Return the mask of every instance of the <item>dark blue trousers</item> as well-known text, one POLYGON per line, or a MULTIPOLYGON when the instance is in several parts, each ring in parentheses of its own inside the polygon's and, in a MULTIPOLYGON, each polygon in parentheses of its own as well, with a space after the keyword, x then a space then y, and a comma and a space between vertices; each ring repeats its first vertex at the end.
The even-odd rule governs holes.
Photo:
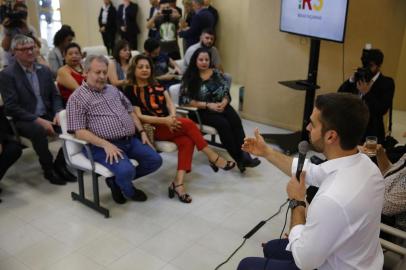
POLYGON ((239 265, 237 270, 292 270, 299 270, 295 264, 294 259, 291 252, 285 250, 288 243, 288 239, 276 239, 268 242, 265 246, 263 250, 265 258, 255 257, 248 257, 242 260, 239 265))
MULTIPOLYGON (((91 150, 95 162, 98 162, 110 170, 115 176, 115 181, 125 196, 131 198, 134 194, 132 183, 132 181, 138 178, 149 174, 157 170, 162 164, 162 158, 157 152, 148 145, 144 144, 136 137, 133 137, 129 139, 111 141, 111 143, 115 145, 123 151, 124 158, 119 160, 119 162, 111 164, 106 160, 106 153, 103 148, 92 145, 91 150), (135 168, 129 159, 134 159, 138 162, 138 166, 135 168)), ((86 151, 84 151, 84 152, 86 156, 86 151)))

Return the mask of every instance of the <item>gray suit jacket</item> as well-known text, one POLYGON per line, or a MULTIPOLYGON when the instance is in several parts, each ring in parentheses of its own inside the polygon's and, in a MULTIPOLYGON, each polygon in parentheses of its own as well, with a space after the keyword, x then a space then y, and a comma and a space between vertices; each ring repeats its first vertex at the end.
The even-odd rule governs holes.
MULTIPOLYGON (((35 114, 36 105, 37 101, 33 90, 30 83, 27 78, 24 71, 19 64, 16 62, 3 70, 0 74, 0 89, 4 103, 6 115, 13 117, 15 121, 34 121, 37 117, 35 114)), ((38 64, 34 64, 36 69, 39 82, 41 95, 46 108, 46 116, 48 119, 52 119, 56 113, 63 109, 62 101, 59 92, 55 86, 52 73, 48 67, 38 64)))

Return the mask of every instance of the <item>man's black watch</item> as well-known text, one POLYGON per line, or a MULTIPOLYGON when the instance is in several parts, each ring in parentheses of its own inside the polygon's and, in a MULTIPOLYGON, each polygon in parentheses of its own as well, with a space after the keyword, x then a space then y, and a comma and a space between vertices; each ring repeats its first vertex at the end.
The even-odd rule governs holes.
POLYGON ((298 206, 301 206, 306 207, 306 203, 304 201, 300 201, 293 199, 291 200, 290 200, 289 204, 289 208, 293 210, 295 208, 298 206))

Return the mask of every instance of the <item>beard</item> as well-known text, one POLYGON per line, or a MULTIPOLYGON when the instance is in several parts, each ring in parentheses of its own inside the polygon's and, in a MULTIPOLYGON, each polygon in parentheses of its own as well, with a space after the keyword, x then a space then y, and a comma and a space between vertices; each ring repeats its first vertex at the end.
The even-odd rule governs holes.
POLYGON ((322 153, 324 150, 324 146, 323 139, 322 137, 318 138, 320 139, 314 140, 310 137, 310 139, 311 147, 317 152, 322 153))
POLYGON ((211 49, 213 46, 213 44, 212 44, 208 46, 206 46, 202 41, 201 43, 201 47, 207 49, 211 49))

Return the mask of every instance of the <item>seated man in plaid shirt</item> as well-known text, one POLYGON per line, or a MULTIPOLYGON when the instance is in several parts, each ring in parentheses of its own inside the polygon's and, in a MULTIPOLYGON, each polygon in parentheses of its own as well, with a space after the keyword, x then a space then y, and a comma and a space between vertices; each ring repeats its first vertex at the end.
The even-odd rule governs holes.
POLYGON ((74 133, 77 138, 89 142, 94 160, 111 170, 115 176, 106 180, 107 185, 111 188, 113 199, 120 204, 125 203, 126 198, 136 201, 144 201, 148 198, 145 193, 132 185, 132 180, 154 172, 161 166, 162 160, 160 156, 153 148, 149 141, 140 121, 133 111, 132 105, 122 93, 111 85, 107 84, 107 78, 108 60, 103 56, 97 56, 91 55, 86 58, 84 69, 86 80, 70 97, 67 104, 68 131, 74 133), (139 165, 135 168, 128 159, 136 159, 139 165), (135 136, 138 130, 141 140, 135 136))

